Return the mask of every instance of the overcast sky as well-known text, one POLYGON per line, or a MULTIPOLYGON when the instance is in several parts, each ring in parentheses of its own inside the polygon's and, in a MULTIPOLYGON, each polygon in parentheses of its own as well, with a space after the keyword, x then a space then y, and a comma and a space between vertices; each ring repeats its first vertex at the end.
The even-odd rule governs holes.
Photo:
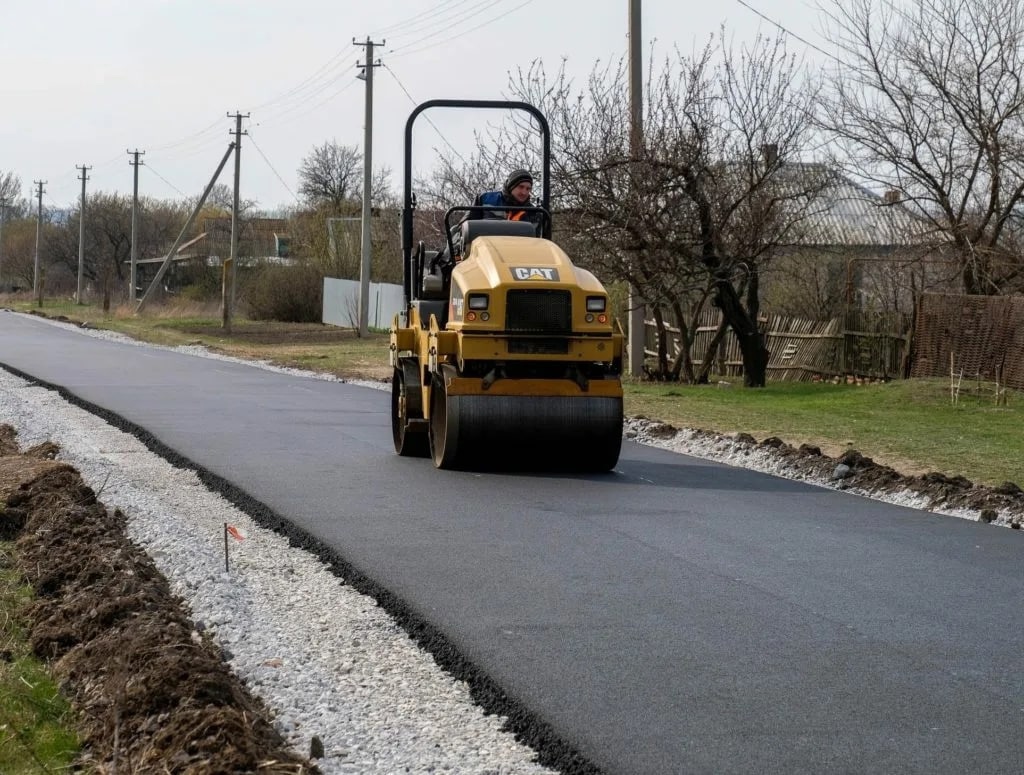
MULTIPOLYGON (((76 165, 91 165, 88 190, 131 192, 132 174, 126 149, 146 150, 139 193, 162 199, 199 195, 225 152, 234 124, 227 112, 252 113, 243 124, 252 138, 243 138, 241 194, 265 209, 294 204, 300 160, 315 146, 329 140, 362 147, 365 88, 355 65, 364 55, 351 39, 387 41, 377 52, 386 66, 374 71, 374 163, 391 166, 396 188, 400 181, 403 127, 413 104, 439 97, 489 99, 502 98, 510 70, 542 58, 551 73, 565 56, 570 72, 584 77, 598 60, 616 59, 626 53, 629 0, 288 0, 0 0, 0 171, 13 171, 23 179, 23 194, 31 195, 34 180, 47 180, 44 207, 75 205, 80 189, 76 165)), ((757 12, 807 41, 822 45, 814 0, 643 0, 643 39, 662 51, 676 45, 688 53, 724 25, 738 44, 779 30, 757 12)), ((429 115, 449 140, 459 144, 480 115, 433 111, 429 115)), ((431 149, 442 141, 428 124, 417 122, 417 168, 430 167, 431 149)), ((807 46, 791 37, 789 50, 802 54, 807 46)), ((230 163, 219 180, 231 185, 230 163)))

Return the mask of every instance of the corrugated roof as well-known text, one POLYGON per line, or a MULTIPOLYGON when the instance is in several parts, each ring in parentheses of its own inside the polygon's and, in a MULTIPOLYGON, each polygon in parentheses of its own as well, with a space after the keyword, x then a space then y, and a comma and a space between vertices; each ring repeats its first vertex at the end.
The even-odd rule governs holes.
POLYGON ((802 163, 790 163, 781 168, 779 180, 786 192, 798 199, 804 192, 811 192, 807 201, 807 217, 800 223, 794 243, 805 246, 888 247, 922 246, 930 243, 934 228, 928 221, 913 213, 900 203, 887 203, 885 199, 822 164, 802 163))

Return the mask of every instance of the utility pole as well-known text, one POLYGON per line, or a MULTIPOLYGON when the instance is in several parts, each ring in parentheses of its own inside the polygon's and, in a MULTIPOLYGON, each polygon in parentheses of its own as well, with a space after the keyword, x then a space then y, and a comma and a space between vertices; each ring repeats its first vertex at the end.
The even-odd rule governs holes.
POLYGON ((3 289, 2 280, 3 256, 3 228, 8 200, 5 198, 0 198, 0 293, 3 289))
POLYGON ((234 141, 228 147, 223 157, 210 180, 181 230, 174 243, 164 258, 150 284, 136 308, 136 314, 140 314, 149 300, 156 292, 167 269, 175 257, 181 245, 185 240, 209 195, 235 148, 234 141))
POLYGON ((235 119, 234 139, 234 188, 232 214, 229 265, 224 267, 222 293, 223 315, 222 326, 225 332, 231 333, 231 322, 235 298, 236 270, 237 253, 238 243, 240 194, 240 158, 241 136, 248 133, 242 130, 242 118, 248 118, 250 114, 235 113, 226 115, 235 119))
POLYGON ((78 262, 76 304, 81 305, 82 301, 83 271, 84 263, 85 229, 86 189, 86 183, 88 179, 87 173, 91 168, 84 165, 75 167, 82 172, 80 178, 82 182, 80 205, 79 253, 78 262))
POLYGON ((127 150, 125 151, 134 158, 129 163, 133 168, 133 196, 131 224, 130 282, 129 297, 130 302, 135 304, 137 292, 138 228, 138 169, 140 164, 145 164, 138 158, 146 152, 137 149, 133 151, 127 150))
POLYGON ((371 221, 372 171, 372 136, 373 72, 375 67, 381 66, 381 61, 373 59, 374 45, 384 46, 385 40, 376 45, 368 36, 364 44, 353 39, 353 45, 365 46, 365 63, 356 65, 363 68, 361 75, 366 82, 365 99, 364 142, 364 173, 362 207, 362 224, 359 311, 359 337, 368 337, 368 314, 372 243, 371 221))
POLYGON ((37 196, 38 202, 36 235, 34 259, 33 295, 37 298, 39 307, 42 307, 42 299, 40 279, 40 253, 42 210, 42 198, 44 191, 43 187, 48 181, 33 181, 37 188, 37 196))
MULTIPOLYGON (((632 161, 632 177, 638 174, 637 163, 643 150, 643 115, 642 94, 643 86, 641 20, 641 0, 629 0, 629 72, 630 94, 630 153, 632 161)), ((643 375, 645 340, 645 303, 635 283, 630 286, 629 300, 628 353, 628 369, 631 376, 638 377, 643 375)), ((637 266, 634 262, 633 273, 637 272, 637 266)))

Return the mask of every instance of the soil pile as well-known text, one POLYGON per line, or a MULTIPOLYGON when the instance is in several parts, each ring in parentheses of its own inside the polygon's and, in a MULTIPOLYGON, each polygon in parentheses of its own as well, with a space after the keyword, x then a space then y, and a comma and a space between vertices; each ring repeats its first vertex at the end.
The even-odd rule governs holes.
POLYGON ((83 749, 77 766, 99 772, 219 773, 316 773, 314 765, 293 755, 268 720, 268 712, 229 670, 216 646, 194 630, 181 603, 147 555, 125 536, 125 517, 119 510, 109 512, 71 466, 53 459, 59 449, 49 442, 19 454, 14 428, 0 424, 0 502, 6 504, 0 515, 0 538, 16 541, 19 571, 36 592, 28 613, 33 653, 49 662, 63 692, 76 710, 83 749))
POLYGON ((829 483, 838 489, 855 491, 873 497, 912 495, 922 509, 973 512, 980 521, 1020 529, 1024 523, 1024 490, 1014 482, 1005 482, 995 488, 977 484, 961 475, 949 476, 935 471, 919 475, 905 475, 888 466, 882 465, 852 449, 837 457, 827 456, 818 447, 807 445, 793 446, 776 437, 769 437, 759 442, 747 433, 728 436, 701 430, 680 430, 668 424, 639 417, 628 420, 626 435, 632 438, 718 459, 734 460, 755 457, 763 462, 758 468, 789 478, 829 483))

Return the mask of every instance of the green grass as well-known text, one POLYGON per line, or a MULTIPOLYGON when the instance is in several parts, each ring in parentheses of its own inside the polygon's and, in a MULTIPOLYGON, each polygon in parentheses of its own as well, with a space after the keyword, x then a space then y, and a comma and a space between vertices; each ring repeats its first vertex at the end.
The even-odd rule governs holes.
POLYGON ((681 427, 699 428, 724 433, 747 432, 760 441, 774 435, 795 446, 803 443, 814 444, 833 457, 849 447, 905 473, 921 473, 930 470, 963 475, 980 483, 997 484, 1021 479, 1020 459, 1024 459, 1024 394, 1010 393, 1006 406, 995 406, 994 385, 971 385, 967 394, 962 386, 957 405, 952 404, 948 380, 904 380, 878 384, 774 383, 761 390, 744 389, 739 383, 723 389, 717 385, 695 386, 638 383, 627 387, 626 409, 629 415, 642 415, 681 427))
MULTIPOLYGON (((759 441, 774 435, 793 445, 814 444, 833 457, 851 448, 909 475, 934 470, 950 475, 963 475, 979 483, 997 485, 1009 480, 1024 485, 1019 461, 1024 457, 1024 393, 1009 392, 1007 406, 995 406, 993 385, 964 384, 957 405, 952 404, 948 380, 911 380, 865 385, 779 382, 757 390, 743 388, 741 379, 722 387, 713 379, 710 385, 700 386, 626 381, 626 414, 642 415, 681 427, 697 428, 724 433, 748 432, 759 441)), ((106 315, 97 307, 47 301, 43 310, 48 316, 63 315, 154 343, 174 345, 198 342, 220 352, 349 377, 384 379, 390 378, 387 355, 388 336, 379 332, 362 339, 329 327, 261 323, 235 318, 232 335, 223 334, 216 311, 195 304, 168 308, 153 307, 145 316, 136 317, 125 307, 106 315), (298 332, 328 333, 329 342, 262 342, 252 333, 298 332)), ((23 312, 35 307, 30 300, 10 304, 23 312)))
POLYGON ((17 574, 10 566, 13 549, 12 544, 0 541, 0 771, 6 775, 59 772, 68 767, 78 750, 77 738, 72 725, 71 711, 49 676, 45 665, 31 655, 22 618, 24 608, 31 598, 31 591, 19 582, 17 574))

